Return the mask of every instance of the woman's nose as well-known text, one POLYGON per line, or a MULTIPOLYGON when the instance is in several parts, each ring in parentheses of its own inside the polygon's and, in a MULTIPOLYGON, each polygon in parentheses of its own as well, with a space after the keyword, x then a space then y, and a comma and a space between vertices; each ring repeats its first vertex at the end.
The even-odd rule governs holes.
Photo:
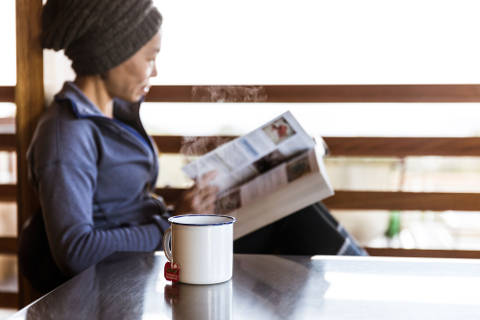
POLYGON ((152 71, 150 75, 150 77, 156 77, 158 75, 156 63, 154 63, 153 66, 152 71))

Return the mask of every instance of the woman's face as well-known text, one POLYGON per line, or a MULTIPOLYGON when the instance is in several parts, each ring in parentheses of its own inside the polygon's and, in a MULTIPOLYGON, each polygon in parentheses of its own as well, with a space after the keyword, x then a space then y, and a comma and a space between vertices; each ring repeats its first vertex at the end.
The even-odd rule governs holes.
POLYGON ((108 92, 111 97, 116 97, 131 102, 135 102, 141 99, 141 97, 147 94, 150 88, 149 80, 157 75, 156 62, 156 58, 160 50, 161 35, 160 30, 156 35, 131 57, 116 67, 111 69, 105 74, 104 79, 105 85, 108 92))

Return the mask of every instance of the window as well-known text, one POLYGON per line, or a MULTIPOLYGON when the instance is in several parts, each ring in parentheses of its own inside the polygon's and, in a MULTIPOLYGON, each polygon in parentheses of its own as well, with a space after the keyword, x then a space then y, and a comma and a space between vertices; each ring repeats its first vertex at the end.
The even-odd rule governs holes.
MULTIPOLYGON (((17 234, 17 216, 15 200, 10 197, 16 181, 16 159, 15 152, 11 150, 13 137, 5 137, 5 135, 12 135, 15 131, 15 123, 14 119, 15 115, 14 92, 14 87, 16 84, 16 59, 15 4, 15 0, 5 0, 0 2, 0 40, 2 43, 2 52, 0 62, 0 101, 0 135, 2 135, 2 144, 10 144, 8 150, 0 149, 0 196, 2 200, 0 203, 0 238, 1 246, 4 251, 0 252, 0 295, 2 295, 10 300, 18 290, 17 277, 18 279, 17 266, 17 258, 13 255, 15 246, 15 238, 17 234)), ((0 308, 5 307, 14 307, 8 303, 0 301, 0 308)), ((8 315, 9 311, 0 309, 0 314, 8 315)))
POLYGON ((1 21, 0 24, 0 39, 2 43, 2 52, 0 62, 0 80, 0 86, 11 86, 16 84, 16 61, 15 20, 15 0, 4 0, 0 2, 1 21))
POLYGON ((368 0, 361 1, 349 0, 260 0, 182 0, 178 1, 155 1, 164 17, 162 52, 158 60, 159 76, 155 84, 223 84, 427 84, 480 83, 480 66, 477 61, 480 54, 480 43, 476 41, 480 27, 480 21, 477 16, 479 4, 474 1, 462 0, 454 1, 416 0, 396 1, 368 0))

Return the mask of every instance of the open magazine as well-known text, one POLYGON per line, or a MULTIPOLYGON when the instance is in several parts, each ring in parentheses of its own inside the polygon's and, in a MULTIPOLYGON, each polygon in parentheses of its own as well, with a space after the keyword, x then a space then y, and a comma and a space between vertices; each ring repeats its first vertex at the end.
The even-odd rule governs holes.
POLYGON ((334 193, 325 170, 323 158, 327 150, 326 145, 321 138, 314 139, 307 134, 290 112, 286 112, 278 117, 249 133, 224 144, 186 165, 183 170, 190 178, 194 179, 212 170, 217 170, 217 175, 212 184, 218 186, 219 190, 216 202, 216 214, 227 214, 237 218, 237 222, 234 228, 234 238, 236 239, 284 217, 307 206, 330 196, 334 193))

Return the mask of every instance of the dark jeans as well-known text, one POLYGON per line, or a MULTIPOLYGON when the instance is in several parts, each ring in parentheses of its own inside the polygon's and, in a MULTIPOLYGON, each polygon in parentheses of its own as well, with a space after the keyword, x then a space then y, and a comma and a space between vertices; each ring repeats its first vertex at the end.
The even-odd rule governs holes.
POLYGON ((319 202, 309 206, 286 217, 238 239, 234 243, 234 253, 262 254, 303 255, 369 255, 357 243, 345 229, 340 225, 323 204, 319 202))

